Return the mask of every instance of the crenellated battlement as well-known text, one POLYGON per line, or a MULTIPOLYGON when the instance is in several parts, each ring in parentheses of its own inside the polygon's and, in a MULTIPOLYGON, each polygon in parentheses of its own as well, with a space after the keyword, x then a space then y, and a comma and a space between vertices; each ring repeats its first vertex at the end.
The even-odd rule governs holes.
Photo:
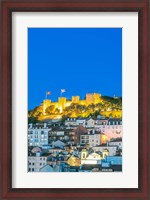
POLYGON ((46 109, 50 106, 52 105, 59 109, 61 113, 62 113, 65 108, 65 107, 69 106, 73 103, 84 105, 88 106, 88 105, 92 104, 96 104, 101 102, 101 94, 97 93, 89 93, 85 95, 87 96, 86 97, 85 100, 80 100, 80 96, 72 96, 72 100, 68 101, 66 97, 60 97, 58 98, 58 102, 52 102, 51 100, 47 99, 46 98, 43 102, 43 115, 46 115, 46 109))

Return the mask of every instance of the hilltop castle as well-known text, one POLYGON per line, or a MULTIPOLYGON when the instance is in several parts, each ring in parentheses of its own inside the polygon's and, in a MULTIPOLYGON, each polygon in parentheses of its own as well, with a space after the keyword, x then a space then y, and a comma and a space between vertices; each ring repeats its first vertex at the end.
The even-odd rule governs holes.
POLYGON ((46 115, 46 109, 50 106, 52 105, 59 109, 62 114, 64 108, 71 105, 72 103, 76 103, 78 104, 87 106, 91 104, 96 104, 101 102, 102 101, 101 98, 101 94, 95 93, 89 93, 91 94, 86 94, 86 96, 85 100, 80 100, 80 96, 72 96, 72 100, 67 100, 67 98, 65 97, 60 97, 58 98, 58 102, 53 102, 49 99, 45 99, 43 102, 43 115, 46 115))

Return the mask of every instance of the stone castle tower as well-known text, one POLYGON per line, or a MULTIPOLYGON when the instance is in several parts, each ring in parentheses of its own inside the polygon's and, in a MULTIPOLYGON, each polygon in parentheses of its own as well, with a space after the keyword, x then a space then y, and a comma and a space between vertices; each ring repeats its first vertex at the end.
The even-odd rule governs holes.
POLYGON ((80 99, 80 96, 72 96, 72 103, 79 103, 80 99))
POLYGON ((45 99, 43 102, 43 115, 46 115, 46 108, 48 108, 51 104, 51 100, 45 99))
POLYGON ((97 93, 91 93, 93 94, 89 93, 91 94, 86 94, 86 101, 87 105, 92 104, 92 103, 95 104, 100 103, 101 99, 100 100, 101 95, 97 93))
POLYGON ((58 100, 58 109, 60 109, 61 114, 64 108, 65 108, 67 99, 64 97, 59 97, 58 100))
POLYGON ((56 109, 57 107, 60 111, 62 113, 64 108, 71 105, 73 103, 77 103, 82 105, 86 105, 87 106, 91 104, 96 104, 101 102, 101 95, 97 93, 88 93, 90 94, 86 94, 86 96, 85 100, 80 100, 80 96, 72 96, 72 100, 69 101, 65 98, 67 97, 60 97, 58 98, 58 102, 52 102, 51 100, 47 99, 46 98, 43 102, 43 115, 46 115, 46 110, 50 105, 54 105, 56 109))

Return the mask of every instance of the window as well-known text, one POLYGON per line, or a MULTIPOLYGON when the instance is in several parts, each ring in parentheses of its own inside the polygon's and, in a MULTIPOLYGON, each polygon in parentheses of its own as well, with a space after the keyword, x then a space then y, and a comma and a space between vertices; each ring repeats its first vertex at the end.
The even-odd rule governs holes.
POLYGON ((85 154, 83 154, 83 159, 86 158, 85 154))
POLYGON ((34 165, 34 163, 31 164, 34 165))
POLYGON ((42 160, 42 158, 39 159, 42 160))
POLYGON ((39 164, 42 165, 42 163, 39 164))
POLYGON ((31 168, 29 168, 29 171, 31 171, 31 168))
POLYGON ((34 168, 32 168, 32 171, 34 171, 34 168))

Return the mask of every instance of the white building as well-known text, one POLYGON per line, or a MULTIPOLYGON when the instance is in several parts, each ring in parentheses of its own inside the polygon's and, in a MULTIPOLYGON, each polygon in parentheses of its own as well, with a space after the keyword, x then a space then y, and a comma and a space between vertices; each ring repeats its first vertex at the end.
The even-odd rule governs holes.
POLYGON ((95 120, 91 119, 93 118, 88 118, 86 121, 85 127, 88 128, 92 127, 93 129, 95 126, 95 120))
POLYGON ((82 166, 84 164, 101 164, 101 159, 102 159, 101 155, 97 154, 98 153, 94 153, 88 154, 88 153, 84 148, 81 153, 81 162, 82 166))
POLYGON ((108 123, 108 119, 97 119, 96 121, 95 119, 96 125, 107 125, 108 123))
POLYGON ((41 168, 47 164, 47 156, 48 158, 49 154, 44 154, 42 155, 39 151, 38 153, 29 155, 28 158, 28 171, 31 172, 38 172, 40 171, 40 167, 41 168))
POLYGON ((94 127, 95 125, 95 119, 94 121, 91 117, 89 118, 78 118, 80 119, 73 118, 69 118, 65 121, 65 125, 69 127, 72 126, 80 126, 80 125, 84 127, 94 127))
POLYGON ((103 153, 106 149, 108 151, 108 155, 111 156, 115 156, 116 154, 116 152, 118 148, 118 146, 105 146, 102 145, 98 146, 91 148, 96 152, 100 151, 101 152, 103 153))
POLYGON ((122 140, 118 141, 120 140, 116 141, 112 141, 108 143, 110 146, 118 146, 119 149, 122 149, 122 140))
POLYGON ((76 120, 76 125, 78 126, 82 125, 81 126, 85 127, 86 125, 86 119, 82 118, 80 118, 76 120))
POLYGON ((67 127, 73 126, 77 126, 77 123, 76 118, 67 118, 69 119, 65 120, 65 126, 69 126, 67 127))
POLYGON ((102 132, 100 133, 104 133, 107 136, 109 140, 112 138, 122 138, 122 120, 120 119, 110 119, 108 120, 97 120, 97 122, 95 126, 95 128, 96 130, 102 132))
POLYGON ((43 126, 38 124, 39 125, 34 125, 30 124, 28 130, 28 146, 39 146, 48 145, 48 133, 51 129, 51 128, 46 126, 46 122, 43 126))
POLYGON ((84 145, 82 144, 88 144, 92 147, 99 145, 100 145, 100 133, 98 134, 86 134, 80 135, 80 144, 84 145))

